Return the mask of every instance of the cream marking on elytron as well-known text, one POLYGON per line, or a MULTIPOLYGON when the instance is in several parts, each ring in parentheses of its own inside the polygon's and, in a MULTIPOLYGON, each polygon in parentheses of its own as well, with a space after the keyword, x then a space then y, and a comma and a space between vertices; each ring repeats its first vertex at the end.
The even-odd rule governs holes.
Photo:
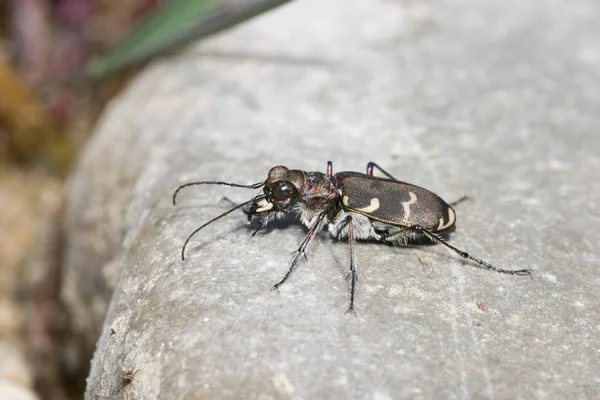
POLYGON ((355 210, 367 213, 371 213, 379 209, 380 205, 379 199, 373 197, 370 201, 370 205, 362 208, 357 208, 349 205, 348 200, 348 196, 343 196, 342 203, 346 206, 354 208, 355 210))
POLYGON ((404 211, 404 218, 403 216, 404 221, 409 221, 410 213, 411 215, 410 205, 411 205, 417 202, 417 197, 414 193, 409 191, 410 200, 401 203, 403 207, 404 211))
POLYGON ((449 219, 448 223, 444 224, 444 217, 439 218, 439 224, 437 228, 437 230, 443 230, 451 226, 455 223, 455 213, 453 209, 452 208, 448 208, 448 213, 449 219))

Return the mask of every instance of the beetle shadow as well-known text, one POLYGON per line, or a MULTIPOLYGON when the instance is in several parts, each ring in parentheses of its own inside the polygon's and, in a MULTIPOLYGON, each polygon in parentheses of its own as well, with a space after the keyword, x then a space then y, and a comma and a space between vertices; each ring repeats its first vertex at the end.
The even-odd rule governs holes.
POLYGON ((253 236, 265 235, 273 232, 277 232, 289 229, 291 227, 303 227, 303 225, 296 219, 292 216, 285 216, 285 217, 276 219, 272 221, 266 226, 262 226, 260 223, 260 218, 253 218, 250 223, 251 224, 239 228, 243 228, 251 230, 253 236))
POLYGON ((246 219, 244 215, 244 223, 238 224, 227 232, 216 235, 214 238, 218 238, 226 236, 230 234, 242 232, 249 233, 253 236, 256 236, 268 234, 274 231, 282 231, 294 226, 301 227, 303 226, 292 216, 288 216, 271 221, 266 227, 260 224, 260 218, 254 217, 249 224, 245 221, 246 219))

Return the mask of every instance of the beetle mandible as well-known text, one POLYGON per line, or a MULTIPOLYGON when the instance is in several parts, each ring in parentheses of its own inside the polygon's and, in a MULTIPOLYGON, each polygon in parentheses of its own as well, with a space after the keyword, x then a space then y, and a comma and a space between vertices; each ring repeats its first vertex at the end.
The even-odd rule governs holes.
POLYGON ((297 251, 289 269, 282 279, 271 288, 278 289, 290 276, 316 233, 325 227, 335 239, 348 239, 350 250, 350 272, 347 277, 350 282, 350 304, 347 312, 354 312, 355 289, 357 278, 357 265, 354 250, 354 240, 371 240, 387 244, 402 245, 425 239, 435 244, 442 244, 462 257, 477 263, 481 268, 512 275, 532 275, 531 269, 503 269, 477 258, 449 243, 445 237, 456 228, 456 215, 452 206, 463 200, 449 204, 429 190, 397 180, 374 162, 369 162, 365 174, 350 171, 333 174, 332 162, 328 161, 326 173, 291 170, 284 166, 276 166, 270 169, 266 181, 248 185, 217 181, 190 182, 179 186, 173 194, 173 205, 180 190, 189 186, 210 184, 255 189, 261 189, 255 197, 234 207, 205 223, 190 234, 182 247, 181 256, 184 261, 186 247, 193 236, 208 225, 242 207, 249 223, 253 217, 259 217, 259 227, 253 235, 277 218, 290 214, 295 215, 309 230, 297 251), (373 176, 373 171, 376 167, 386 178, 373 176))

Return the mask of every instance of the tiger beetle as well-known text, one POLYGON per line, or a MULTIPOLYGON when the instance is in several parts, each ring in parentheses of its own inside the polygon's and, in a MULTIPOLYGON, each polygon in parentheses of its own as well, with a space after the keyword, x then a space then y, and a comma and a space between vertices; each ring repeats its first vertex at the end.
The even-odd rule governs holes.
POLYGON ((296 216, 309 230, 297 251, 289 269, 282 279, 271 288, 276 290, 289 278, 316 233, 325 227, 335 239, 348 239, 350 251, 350 271, 347 278, 350 282, 350 304, 347 312, 354 312, 355 289, 357 278, 357 265, 354 249, 354 240, 368 240, 395 245, 404 245, 424 240, 436 244, 444 245, 462 257, 478 264, 482 268, 510 275, 532 275, 532 269, 503 269, 475 257, 449 243, 447 235, 455 230, 456 216, 453 206, 464 199, 448 204, 436 194, 423 188, 400 181, 373 162, 368 162, 366 174, 350 171, 333 174, 332 162, 329 161, 326 173, 291 170, 284 166, 275 166, 269 171, 267 179, 263 182, 247 185, 216 181, 191 182, 178 186, 173 195, 174 206, 178 192, 185 187, 196 185, 221 185, 253 189, 261 189, 255 197, 232 208, 195 229, 187 238, 181 250, 181 258, 185 261, 185 250, 191 238, 208 225, 242 207, 249 223, 258 216, 259 228, 254 231, 253 236, 272 221, 289 214, 296 216), (372 174, 376 167, 386 178, 377 177, 372 174))

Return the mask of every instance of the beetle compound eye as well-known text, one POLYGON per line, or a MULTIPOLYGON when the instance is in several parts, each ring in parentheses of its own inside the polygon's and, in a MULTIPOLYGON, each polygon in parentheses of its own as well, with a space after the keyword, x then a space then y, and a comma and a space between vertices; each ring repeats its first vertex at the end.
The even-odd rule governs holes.
POLYGON ((272 190, 273 196, 276 200, 281 201, 286 200, 293 197, 295 190, 294 186, 288 181, 281 181, 273 184, 273 188, 272 190))

